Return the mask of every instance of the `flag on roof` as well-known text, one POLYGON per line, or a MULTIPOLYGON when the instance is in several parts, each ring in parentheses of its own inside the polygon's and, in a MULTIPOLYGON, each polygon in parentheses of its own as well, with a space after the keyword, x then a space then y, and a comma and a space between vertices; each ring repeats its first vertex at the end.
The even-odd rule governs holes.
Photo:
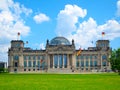
POLYGON ((81 54, 82 50, 81 47, 77 53, 77 57, 78 56, 81 54))
POLYGON ((105 36, 105 32, 102 32, 102 36, 105 36))
POLYGON ((20 32, 18 32, 18 37, 20 34, 20 32))

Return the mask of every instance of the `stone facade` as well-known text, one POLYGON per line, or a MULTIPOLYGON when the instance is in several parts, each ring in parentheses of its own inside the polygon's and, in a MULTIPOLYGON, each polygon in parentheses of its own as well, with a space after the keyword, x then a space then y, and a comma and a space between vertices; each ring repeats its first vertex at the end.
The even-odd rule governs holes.
POLYGON ((57 72, 62 73, 62 72, 66 73, 77 72, 83 72, 102 71, 106 71, 110 70, 110 64, 108 59, 110 55, 111 51, 111 49, 109 45, 109 40, 98 40, 96 43, 96 47, 90 47, 86 50, 81 50, 80 56, 76 54, 80 51, 78 50, 76 50, 75 47, 74 40, 72 40, 71 44, 66 38, 62 37, 54 37, 49 43, 49 40, 47 40, 46 45, 46 49, 44 50, 32 50, 31 48, 25 47, 24 46, 24 42, 21 40, 12 40, 11 43, 11 48, 9 48, 8 55, 8 64, 9 72, 57 72))

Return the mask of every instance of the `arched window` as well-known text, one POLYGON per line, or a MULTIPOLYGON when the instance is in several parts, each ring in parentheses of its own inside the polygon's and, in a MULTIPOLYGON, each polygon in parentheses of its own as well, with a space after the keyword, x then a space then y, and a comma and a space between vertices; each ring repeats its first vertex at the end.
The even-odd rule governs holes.
POLYGON ((12 58, 15 60, 19 60, 19 56, 17 55, 16 55, 12 58))

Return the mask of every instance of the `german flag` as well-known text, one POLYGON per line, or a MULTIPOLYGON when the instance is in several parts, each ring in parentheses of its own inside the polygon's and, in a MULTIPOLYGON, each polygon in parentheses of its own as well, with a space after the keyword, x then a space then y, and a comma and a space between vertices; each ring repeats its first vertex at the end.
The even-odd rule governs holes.
POLYGON ((102 37, 105 36, 105 32, 102 32, 102 37))
POLYGON ((42 60, 41 58, 40 63, 43 63, 43 59, 42 60))
POLYGON ((76 55, 79 56, 80 55, 82 51, 81 48, 80 48, 76 55))

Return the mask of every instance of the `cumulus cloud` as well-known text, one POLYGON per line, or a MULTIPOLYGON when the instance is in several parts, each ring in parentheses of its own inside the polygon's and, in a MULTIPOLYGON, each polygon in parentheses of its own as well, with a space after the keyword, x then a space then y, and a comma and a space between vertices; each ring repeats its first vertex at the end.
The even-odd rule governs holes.
POLYGON ((120 16, 120 0, 118 0, 117 5, 117 16, 120 16))
POLYGON ((7 53, 7 52, 10 41, 10 40, 15 39, 17 39, 17 33, 20 32, 21 34, 21 36, 26 36, 28 35, 30 31, 30 27, 25 25, 25 21, 22 18, 22 16, 27 16, 32 13, 32 10, 27 8, 23 5, 22 5, 19 3, 15 2, 12 0, 0 0, 0 43, 1 41, 0 46, 0 58, 2 58, 2 60, 5 60, 4 56, 3 58, 2 56, 6 55, 7 58, 7 53))
POLYGON ((76 5, 69 5, 69 4, 65 6, 65 9, 60 11, 57 18, 57 31, 56 29, 57 34, 62 35, 70 34, 70 32, 74 32, 76 29, 77 28, 75 24, 79 23, 78 22, 79 17, 80 18, 84 18, 86 16, 87 12, 87 10, 85 9, 83 9, 79 7, 76 5), (62 33, 63 32, 65 33, 62 33))
POLYGON ((101 39, 102 39, 102 37, 101 33, 103 32, 107 33, 106 34, 104 38, 105 39, 113 40, 114 39, 118 37, 120 37, 120 23, 118 21, 114 20, 110 20, 106 21, 107 22, 101 25, 98 25, 96 21, 93 19, 95 18, 89 17, 88 20, 81 22, 80 23, 79 18, 84 18, 86 16, 87 12, 87 10, 85 9, 81 9, 82 8, 75 5, 66 5, 64 10, 61 10, 59 14, 58 13, 57 22, 57 35, 58 35, 62 34, 61 35, 66 37, 67 38, 71 41, 73 39, 75 40, 76 48, 83 47, 81 48, 86 48, 90 46, 92 46, 94 45, 90 42, 94 42, 94 44, 96 40, 101 39), (76 7, 75 6, 80 9, 75 10, 71 9, 72 8, 76 7), (79 11, 81 10, 81 12, 79 11))
POLYGON ((37 24, 47 21, 51 20, 50 19, 48 16, 42 13, 41 13, 37 15, 36 14, 33 18, 34 20, 37 24))

